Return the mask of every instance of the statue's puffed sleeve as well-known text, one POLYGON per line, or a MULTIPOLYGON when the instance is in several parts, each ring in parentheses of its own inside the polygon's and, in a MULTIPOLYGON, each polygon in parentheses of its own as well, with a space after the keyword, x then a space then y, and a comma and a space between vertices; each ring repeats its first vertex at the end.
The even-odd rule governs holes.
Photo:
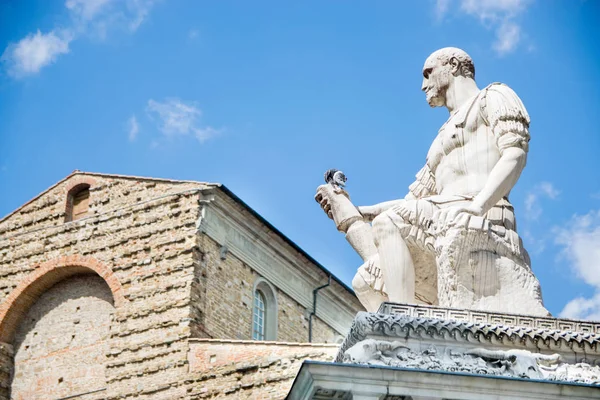
POLYGON ((431 196, 436 194, 436 189, 435 178, 428 164, 424 164, 426 165, 416 174, 416 179, 409 187, 409 193, 406 198, 409 199, 420 199, 426 197, 431 196))
POLYGON ((512 147, 518 147, 527 152, 530 138, 529 129, 530 118, 521 100, 512 89, 503 84, 496 83, 489 86, 486 91, 482 104, 482 115, 491 128, 496 140, 501 155, 505 149, 512 147))

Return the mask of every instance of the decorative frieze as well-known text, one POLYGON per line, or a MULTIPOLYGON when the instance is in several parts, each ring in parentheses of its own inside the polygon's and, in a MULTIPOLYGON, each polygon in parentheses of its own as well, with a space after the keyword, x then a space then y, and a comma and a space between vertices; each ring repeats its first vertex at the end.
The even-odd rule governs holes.
POLYGON ((469 310, 422 305, 400 304, 386 302, 381 304, 378 313, 396 315, 406 315, 421 318, 431 318, 462 321, 468 321, 476 323, 487 323, 499 325, 505 325, 576 332, 581 333, 589 333, 600 334, 600 322, 563 319, 538 317, 532 316, 469 310))

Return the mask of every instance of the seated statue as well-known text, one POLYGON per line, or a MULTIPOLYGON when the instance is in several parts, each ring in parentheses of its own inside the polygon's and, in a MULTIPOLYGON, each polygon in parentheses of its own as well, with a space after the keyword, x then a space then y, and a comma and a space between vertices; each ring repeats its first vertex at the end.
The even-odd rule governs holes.
POLYGON ((529 116, 519 97, 506 85, 494 82, 481 90, 476 85, 474 64, 468 53, 456 48, 443 48, 430 55, 424 63, 422 88, 431 107, 446 107, 451 115, 440 129, 429 150, 425 164, 417 174, 405 197, 371 206, 354 206, 342 185, 331 183, 319 186, 315 198, 364 261, 353 280, 352 285, 359 299, 368 311, 376 312, 382 301, 401 303, 418 303, 478 310, 548 316, 548 312, 543 306, 539 282, 531 271, 529 258, 516 231, 514 210, 508 198, 526 163, 529 138, 529 116))

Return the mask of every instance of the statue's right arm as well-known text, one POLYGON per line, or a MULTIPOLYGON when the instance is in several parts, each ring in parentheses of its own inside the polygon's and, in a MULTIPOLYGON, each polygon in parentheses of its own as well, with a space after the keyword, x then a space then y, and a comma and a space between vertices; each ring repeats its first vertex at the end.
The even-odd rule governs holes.
POLYGON ((359 206, 357 208, 366 221, 370 222, 378 215, 388 210, 393 207, 406 201, 418 199, 436 194, 435 191, 435 179, 426 163, 425 166, 417 173, 415 182, 409 186, 409 191, 403 199, 394 200, 385 202, 370 206, 359 206))
POLYGON ((393 200, 380 203, 375 205, 367 206, 358 206, 357 209, 367 222, 371 222, 375 217, 393 207, 396 205, 400 204, 406 200, 402 199, 399 199, 397 200, 393 200))

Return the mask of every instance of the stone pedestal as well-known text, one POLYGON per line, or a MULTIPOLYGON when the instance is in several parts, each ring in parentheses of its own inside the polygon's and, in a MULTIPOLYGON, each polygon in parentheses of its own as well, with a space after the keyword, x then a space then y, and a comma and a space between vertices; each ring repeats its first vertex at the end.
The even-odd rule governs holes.
POLYGON ((287 398, 291 400, 362 399, 384 400, 535 399, 600 399, 600 322, 582 321, 415 305, 383 303, 378 313, 358 313, 334 363, 305 362, 287 398))

